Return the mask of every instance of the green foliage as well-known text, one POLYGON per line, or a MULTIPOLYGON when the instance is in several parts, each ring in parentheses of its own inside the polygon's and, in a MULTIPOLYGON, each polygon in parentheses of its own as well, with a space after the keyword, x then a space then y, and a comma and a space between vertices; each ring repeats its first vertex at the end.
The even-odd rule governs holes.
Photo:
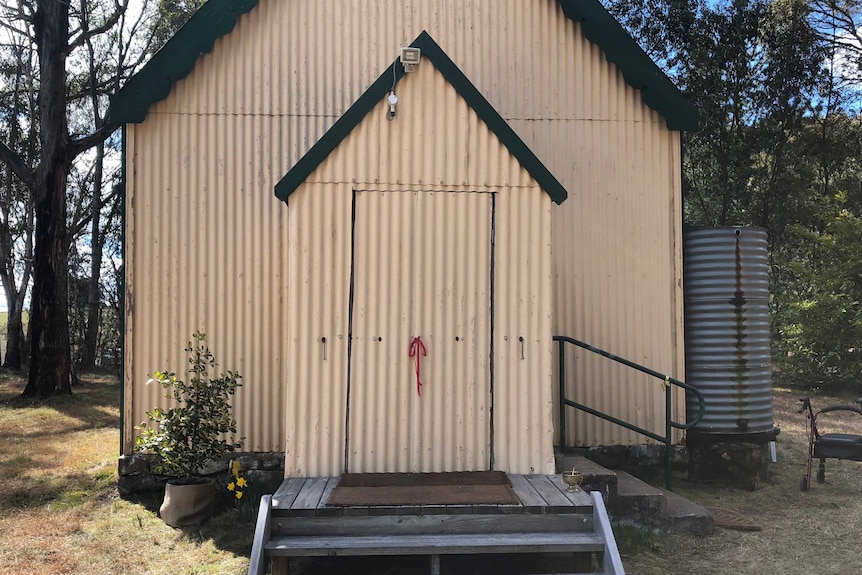
POLYGON ((611 10, 647 51, 660 62, 700 111, 700 129, 683 134, 683 187, 684 215, 687 223, 704 226, 748 225, 766 228, 769 234, 771 306, 774 363, 778 381, 806 386, 847 386, 856 384, 862 365, 862 177, 862 120, 858 114, 859 89, 847 83, 848 48, 838 44, 851 40, 858 29, 860 1, 797 0, 608 0, 611 10))
POLYGON ((218 365, 206 344, 206 334, 196 331, 185 350, 189 355, 189 373, 191 377, 188 383, 178 379, 175 373, 167 371, 155 371, 149 383, 156 382, 169 391, 165 396, 174 400, 179 405, 166 411, 159 408, 147 413, 151 423, 144 422, 135 428, 142 430, 136 440, 137 450, 154 452, 158 457, 156 469, 160 473, 168 476, 189 478, 196 474, 205 464, 241 447, 241 443, 224 440, 224 434, 235 434, 237 430, 230 403, 230 398, 239 386, 240 374, 229 370, 216 377, 210 377, 210 370, 214 371, 218 365))
POLYGON ((157 16, 152 25, 151 31, 152 39, 152 46, 157 50, 161 48, 186 22, 205 2, 205 0, 159 0, 157 16))
MULTIPOLYGON (((773 299, 774 343, 777 365, 782 371, 784 381, 807 387, 858 387, 859 375, 862 371, 862 218, 842 207, 821 231, 807 229, 800 225, 793 226, 786 245, 775 255, 776 265, 782 269, 783 290, 773 299)), ((836 204, 845 206, 846 202, 840 195, 835 198, 836 204)))

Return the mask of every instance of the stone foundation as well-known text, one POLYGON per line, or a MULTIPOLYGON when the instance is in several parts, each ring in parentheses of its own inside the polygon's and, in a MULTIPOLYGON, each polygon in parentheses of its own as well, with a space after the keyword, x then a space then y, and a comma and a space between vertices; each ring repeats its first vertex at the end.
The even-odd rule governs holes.
MULTIPOLYGON (((201 476, 213 478, 220 487, 225 488, 232 479, 229 468, 230 460, 238 460, 241 465, 242 474, 248 481, 251 486, 278 486, 284 478, 284 453, 260 452, 234 453, 220 460, 212 462, 202 471, 201 476)), ((121 497, 140 493, 163 491, 167 478, 156 474, 153 468, 154 455, 150 454, 121 455, 118 465, 118 489, 121 497)))
MULTIPOLYGON (((606 468, 621 470, 645 480, 663 481, 665 472, 665 445, 640 445, 601 446, 586 448, 583 453, 586 458, 606 468)), ((689 453, 687 447, 683 445, 673 445, 672 450, 672 470, 675 475, 686 475, 689 465, 689 453)))
POLYGON ((690 470, 691 478, 696 481, 716 481, 754 491, 759 483, 768 479, 768 468, 771 458, 769 443, 735 442, 717 442, 695 442, 688 444, 691 460, 690 470))

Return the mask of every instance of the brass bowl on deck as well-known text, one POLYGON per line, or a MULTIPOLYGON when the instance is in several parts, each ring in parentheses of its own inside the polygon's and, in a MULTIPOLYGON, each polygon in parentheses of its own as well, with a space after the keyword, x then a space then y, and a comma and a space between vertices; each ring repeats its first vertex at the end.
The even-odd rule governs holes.
POLYGON ((570 471, 567 471, 562 474, 562 479, 564 484, 568 485, 568 492, 574 492, 579 491, 579 485, 583 482, 583 477, 582 473, 574 470, 570 471))

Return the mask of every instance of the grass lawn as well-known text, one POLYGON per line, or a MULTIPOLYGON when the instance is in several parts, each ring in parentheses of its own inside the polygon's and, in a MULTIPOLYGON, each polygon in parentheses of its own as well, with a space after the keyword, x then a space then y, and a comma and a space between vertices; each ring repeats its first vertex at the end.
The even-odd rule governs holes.
MULTIPOLYGON (((165 525, 155 514, 161 497, 119 498, 116 489, 116 468, 119 445, 119 387, 113 377, 84 375, 73 396, 56 398, 41 405, 18 400, 24 381, 19 377, 0 373, 0 463, 4 472, 0 501, 0 575, 83 574, 227 575, 245 573, 253 532, 252 513, 227 510, 200 528, 178 531, 165 525)), ((736 511, 763 525, 763 531, 745 532, 717 529, 710 537, 656 536, 630 530, 617 531, 626 570, 631 575, 743 575, 862 574, 859 527, 862 523, 862 463, 827 461, 827 484, 814 484, 807 494, 799 491, 806 447, 804 417, 795 412, 797 393, 776 390, 776 420, 782 431, 778 443, 779 462, 771 467, 773 477, 753 492, 710 484, 693 485, 677 481, 678 492, 706 506, 736 511)), ((424 560, 359 560, 311 560, 294 571, 300 575, 342 573, 387 575, 417 573, 428 567, 424 560)), ((862 433, 862 417, 844 419, 837 431, 862 433)), ((816 397, 815 407, 828 405, 834 398, 816 397)))
POLYGON ((0 571, 1 575, 73 574, 88 575, 111 574, 235 574, 246 573, 254 522, 232 509, 200 528, 181 531, 166 526, 155 514, 161 498, 150 496, 134 499, 120 499, 116 490, 119 437, 119 387, 114 377, 84 376, 71 397, 60 397, 39 405, 17 399, 25 383, 18 376, 0 375, 0 466, 4 472, 0 496, 0 571))

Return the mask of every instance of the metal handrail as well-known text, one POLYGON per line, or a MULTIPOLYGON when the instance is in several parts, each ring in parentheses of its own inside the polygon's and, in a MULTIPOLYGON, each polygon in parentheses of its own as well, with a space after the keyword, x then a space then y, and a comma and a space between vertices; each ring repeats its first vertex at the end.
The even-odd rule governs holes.
POLYGON ((559 384, 560 388, 559 425, 560 450, 565 447, 566 428, 565 419, 565 407, 570 406, 638 433, 665 444, 666 466, 666 488, 671 490, 672 446, 672 429, 688 430, 698 424, 704 416, 705 404, 703 396, 699 390, 684 382, 573 338, 565 336, 553 336, 553 340, 558 342, 559 354, 559 384), (567 342, 646 374, 662 380, 665 393, 665 435, 663 436, 600 411, 571 400, 565 397, 565 346, 567 342), (676 386, 694 394, 699 402, 698 412, 692 421, 683 424, 672 420, 671 386, 676 386))

